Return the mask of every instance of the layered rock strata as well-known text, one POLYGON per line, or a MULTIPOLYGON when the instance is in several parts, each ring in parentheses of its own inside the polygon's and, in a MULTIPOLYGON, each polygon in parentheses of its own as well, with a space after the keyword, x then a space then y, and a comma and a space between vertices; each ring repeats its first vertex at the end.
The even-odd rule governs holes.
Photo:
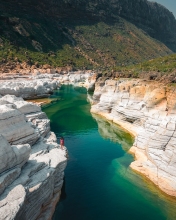
POLYGON ((64 171, 67 162, 65 150, 61 150, 54 133, 50 131, 50 123, 45 113, 42 112, 40 107, 32 103, 26 102, 21 98, 18 98, 12 95, 7 95, 0 98, 0 219, 10 220, 15 219, 20 220, 51 219, 52 213, 57 201, 58 201, 61 193, 61 188, 63 183, 64 171))
POLYGON ((58 83, 52 79, 46 77, 43 79, 32 79, 32 80, 29 78, 25 80, 14 80, 0 81, 0 95, 8 95, 6 94, 14 95, 18 97, 21 97, 25 99, 32 99, 37 98, 48 97, 51 92, 55 89, 57 89, 58 85, 58 83))
POLYGON ((131 164, 131 168, 143 174, 156 184, 159 188, 169 195, 176 196, 176 100, 176 89, 165 85, 153 82, 148 82, 144 80, 127 79, 111 80, 107 80, 100 78, 96 84, 92 102, 91 112, 101 115, 125 128, 135 136, 135 140, 134 144, 130 150, 130 152, 134 153, 136 160, 131 164))
POLYGON ((66 74, 61 74, 57 73, 53 74, 41 74, 39 71, 37 75, 30 76, 32 75, 25 75, 25 79, 20 76, 16 76, 15 80, 14 78, 9 79, 9 76, 0 81, 0 94, 1 96, 8 95, 14 95, 18 97, 21 97, 25 99, 35 99, 47 97, 62 84, 72 84, 76 86, 84 86, 89 90, 95 89, 94 88, 94 87, 96 79, 96 75, 92 72, 88 71, 89 72, 83 72, 77 71, 79 72, 69 72, 66 74))

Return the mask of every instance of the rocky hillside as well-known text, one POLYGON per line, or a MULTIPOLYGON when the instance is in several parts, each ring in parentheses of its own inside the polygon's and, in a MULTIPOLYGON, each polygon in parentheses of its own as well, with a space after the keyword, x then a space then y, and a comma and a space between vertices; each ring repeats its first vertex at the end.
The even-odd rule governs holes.
POLYGON ((20 70, 21 69, 33 66, 42 68, 46 64, 53 67, 60 66, 60 67, 67 66, 78 68, 95 68, 115 66, 124 66, 161 56, 169 54, 176 50, 176 22, 174 16, 165 8, 160 5, 143 0, 109 0, 99 0, 80 1, 76 0, 51 0, 53 1, 26 0, 22 1, 12 0, 7 1, 3 0, 0 3, 0 62, 2 72, 11 72, 17 64, 20 70))
POLYGON ((171 55, 157 58, 137 64, 123 67, 121 66, 116 67, 112 67, 112 71, 107 71, 105 70, 103 75, 106 77, 119 78, 117 77, 130 78, 140 78, 150 80, 154 80, 167 83, 176 83, 176 53, 171 55))
MULTIPOLYGON (((176 45, 175 47, 176 37, 176 21, 172 13, 160 4, 154 2, 150 2, 146 0, 100 0, 101 1, 91 0, 87 1, 85 0, 79 1, 71 0, 63 1, 61 2, 65 2, 64 8, 75 8, 101 17, 106 19, 109 18, 114 20, 118 19, 118 15, 119 16, 134 24, 138 27, 142 29, 151 36, 161 41, 173 50, 176 51, 176 45)), ((51 1, 56 4, 57 1, 51 1)))

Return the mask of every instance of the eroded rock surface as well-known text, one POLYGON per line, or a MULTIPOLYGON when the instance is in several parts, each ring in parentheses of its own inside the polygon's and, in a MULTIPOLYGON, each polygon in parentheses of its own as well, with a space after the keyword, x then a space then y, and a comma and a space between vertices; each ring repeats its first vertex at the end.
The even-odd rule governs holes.
POLYGON ((16 80, 18 81, 12 80, 5 80, 0 81, 0 95, 4 96, 5 95, 10 94, 8 95, 13 95, 24 98, 25 99, 31 99, 44 97, 48 97, 51 92, 55 89, 57 89, 58 85, 57 81, 52 80, 54 79, 48 78, 47 76, 43 79, 36 79, 16 80))
POLYGON ((22 220, 50 219, 57 201, 59 200, 61 189, 63 183, 64 171, 67 161, 65 151, 61 150, 54 133, 50 131, 50 124, 45 113, 42 112, 40 107, 30 102, 25 102, 22 98, 18 98, 12 95, 7 95, 0 98, 0 219, 5 220, 17 219, 22 220))
POLYGON ((135 154, 136 161, 133 162, 130 166, 146 176, 150 179, 161 189, 165 192, 170 195, 176 196, 176 120, 176 88, 165 86, 165 85, 153 82, 148 82, 144 80, 127 79, 111 80, 107 80, 100 78, 96 84, 95 90, 92 102, 93 104, 91 110, 93 113, 100 114, 116 123, 121 125, 133 134, 136 138, 133 146, 130 151, 135 154))
MULTIPOLYGON (((39 73, 36 75, 25 75, 25 78, 21 78, 21 76, 16 76, 9 79, 9 77, 0 80, 0 98, 1 96, 10 95, 14 95, 18 97, 22 97, 24 99, 35 99, 49 97, 52 92, 57 89, 59 88, 60 84, 72 84, 76 86, 82 86, 86 87, 89 91, 93 91, 97 77, 95 73, 90 71, 84 72, 79 71, 75 72, 70 72, 63 74, 56 73, 52 74, 45 73, 41 73, 40 70, 35 70, 39 73)), ((4 102, 6 101, 6 100, 5 101, 4 99, 0 101, 2 103, 9 104, 4 102)))

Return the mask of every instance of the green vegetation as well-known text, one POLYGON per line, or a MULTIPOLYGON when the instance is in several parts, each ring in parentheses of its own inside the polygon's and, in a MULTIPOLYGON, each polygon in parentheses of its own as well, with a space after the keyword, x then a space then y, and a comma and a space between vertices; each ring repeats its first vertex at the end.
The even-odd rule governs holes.
MULTIPOLYGON (((165 55, 171 52, 166 46, 148 36, 131 24, 120 18, 120 21, 114 24, 107 24, 104 22, 97 22, 96 24, 92 24, 84 22, 84 24, 74 23, 70 22, 68 26, 58 28, 58 36, 51 36, 47 34, 53 32, 49 30, 46 33, 38 30, 32 29, 32 24, 27 33, 27 37, 19 34, 14 31, 14 26, 7 30, 11 32, 9 40, 5 34, 1 36, 0 59, 1 60, 6 63, 12 61, 26 62, 30 65, 35 65, 36 63, 40 66, 46 64, 48 64, 54 67, 62 67, 68 65, 79 69, 84 68, 88 69, 104 67, 107 69, 118 66, 125 66, 151 59, 160 55, 165 55), (36 40, 31 40, 31 39, 34 34, 36 40), (23 42, 26 46, 21 46, 23 42), (40 38, 46 38, 44 40, 40 38), (57 38, 58 44, 56 41, 57 38)), ((22 20, 20 25, 25 30, 22 20)), ((40 29, 44 25, 40 24, 40 29)))
MULTIPOLYGON (((49 1, 30 0, 25 0, 22 2, 15 0, 2 0, 0 3, 0 69, 8 71, 14 69, 15 65, 19 65, 24 62, 27 67, 35 66, 42 68, 46 63, 52 67, 62 67, 69 66, 78 69, 104 69, 108 70, 112 69, 116 70, 121 69, 128 72, 128 66, 143 62, 160 56, 164 56, 173 53, 168 47, 159 41, 149 36, 149 32, 144 30, 153 30, 147 26, 160 18, 161 13, 153 15, 146 25, 146 20, 140 12, 137 16, 133 8, 141 6, 133 0, 133 4, 128 5, 121 0, 116 2, 112 1, 80 1, 64 0, 60 1, 54 0, 49 1), (141 29, 133 24, 135 19, 139 19, 139 23, 144 22, 143 29, 141 29), (125 14, 125 8, 129 8, 131 17, 124 17, 130 13, 125 14), (119 12, 120 5, 123 5, 123 10, 119 12)), ((163 11, 169 22, 173 20, 169 12, 158 6, 158 10, 163 11)), ((149 15, 148 7, 155 11, 149 4, 146 8, 144 4, 145 17, 149 15)), ((167 22, 162 22, 163 27, 159 28, 165 32, 165 26, 167 26, 167 22)), ((140 71, 135 67, 136 75, 140 71)))
POLYGON ((95 61, 100 65, 108 68, 118 66, 126 66, 130 65, 154 58, 160 55, 162 56, 170 53, 166 46, 159 42, 153 39, 137 28, 133 25, 122 19, 118 19, 120 20, 116 23, 112 24, 108 24, 104 22, 99 22, 93 25, 89 24, 76 26, 74 32, 75 30, 74 38, 83 51, 91 57, 95 61))
POLYGON ((159 76, 176 72, 176 54, 172 54, 172 55, 167 56, 154 59, 148 61, 135 65, 131 65, 127 67, 117 67, 112 70, 115 71, 124 73, 128 74, 132 74, 133 77, 137 77, 141 74, 145 72, 151 72, 156 73, 161 75, 159 76))

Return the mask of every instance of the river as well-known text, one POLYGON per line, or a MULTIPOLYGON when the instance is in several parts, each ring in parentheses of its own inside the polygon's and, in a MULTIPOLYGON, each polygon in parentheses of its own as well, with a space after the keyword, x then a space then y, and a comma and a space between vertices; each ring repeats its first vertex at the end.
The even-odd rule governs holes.
POLYGON ((69 158, 67 167, 65 171, 65 180, 60 201, 56 208, 55 212, 53 216, 53 220, 140 220, 151 220, 176 219, 176 200, 164 194, 148 180, 130 169, 129 164, 135 159, 128 152, 133 142, 133 138, 121 128, 116 125, 90 113, 90 105, 87 99, 86 89, 82 88, 75 88, 71 86, 62 86, 60 90, 56 91, 51 98, 56 98, 59 100, 43 108, 51 121, 51 130, 55 132, 59 141, 59 136, 64 136, 66 145, 69 152, 69 158))

